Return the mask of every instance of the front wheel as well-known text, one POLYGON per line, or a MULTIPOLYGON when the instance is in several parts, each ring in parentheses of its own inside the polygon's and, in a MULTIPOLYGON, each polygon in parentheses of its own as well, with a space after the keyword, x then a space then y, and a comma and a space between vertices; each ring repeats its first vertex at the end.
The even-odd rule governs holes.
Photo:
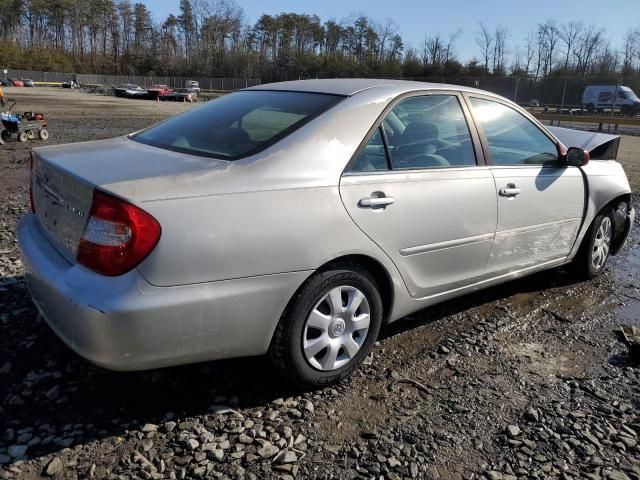
POLYGON ((382 317, 382 303, 376 282, 368 272, 358 265, 347 264, 316 273, 304 284, 291 301, 280 321, 273 338, 269 353, 272 360, 283 374, 304 388, 315 388, 336 383, 345 378, 359 366, 369 353, 379 333, 382 317))
POLYGON ((18 138, 20 142, 22 142, 23 143, 28 141, 29 139, 29 135, 26 131, 21 133, 20 133, 18 138))
POLYGON ((41 129, 39 132, 39 136, 41 140, 45 141, 48 140, 49 136, 49 134, 47 130, 45 129, 41 129))
POLYGON ((574 264, 579 275, 588 279, 592 279, 601 274, 605 269, 609 257, 614 230, 614 211, 609 207, 597 215, 586 234, 579 251, 574 260, 574 264))

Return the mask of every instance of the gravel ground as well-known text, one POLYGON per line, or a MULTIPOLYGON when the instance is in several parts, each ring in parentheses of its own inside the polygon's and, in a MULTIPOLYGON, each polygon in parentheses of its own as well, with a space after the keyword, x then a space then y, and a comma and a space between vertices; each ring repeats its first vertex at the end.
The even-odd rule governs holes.
MULTIPOLYGON (((559 268, 452 301, 417 313, 387 328, 364 366, 349 381, 337 387, 301 394, 282 382, 264 359, 241 359, 138 373, 114 373, 92 366, 65 347, 39 317, 26 292, 14 236, 16 222, 27 209, 28 147, 14 143, 0 148, 0 358, 0 478, 209 478, 286 479, 297 478, 456 479, 577 478, 640 479, 640 372, 614 331, 620 323, 638 323, 640 308, 640 230, 637 226, 627 248, 614 260, 606 274, 593 282, 578 282, 559 268)), ((84 141, 127 133, 191 106, 116 99, 45 89, 16 93, 23 110, 42 110, 50 121, 51 142, 84 141)), ((640 137, 624 137, 620 154, 637 193, 640 186, 640 137)), ((635 209, 640 209, 640 196, 634 195, 635 209)))

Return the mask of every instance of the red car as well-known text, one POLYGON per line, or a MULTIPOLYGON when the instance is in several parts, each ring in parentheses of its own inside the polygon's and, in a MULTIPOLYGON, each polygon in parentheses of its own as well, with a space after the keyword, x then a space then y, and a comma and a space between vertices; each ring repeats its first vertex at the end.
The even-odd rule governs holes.
POLYGON ((24 87, 24 84, 22 80, 16 79, 10 79, 12 78, 8 79, 14 87, 24 87))
POLYGON ((173 91, 166 85, 152 85, 150 89, 147 90, 148 95, 152 98, 160 98, 165 97, 171 93, 173 91))

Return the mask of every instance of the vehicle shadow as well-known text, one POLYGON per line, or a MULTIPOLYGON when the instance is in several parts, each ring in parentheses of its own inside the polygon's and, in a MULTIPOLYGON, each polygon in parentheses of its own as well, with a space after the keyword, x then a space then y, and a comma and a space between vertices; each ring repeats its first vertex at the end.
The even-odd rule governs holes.
MULTIPOLYGON (((113 372, 94 366, 74 353, 57 338, 38 314, 20 277, 16 277, 14 282, 4 280, 0 285, 0 389, 1 414, 7 419, 0 434, 0 448, 18 443, 19 432, 26 427, 32 427, 32 436, 41 440, 28 448, 27 457, 32 458, 59 451, 66 447, 119 435, 148 423, 160 423, 172 417, 177 421, 194 416, 207 414, 216 405, 243 408, 266 405, 277 398, 300 395, 300 390, 284 381, 264 358, 246 358, 131 373, 113 372)), ((551 287, 570 285, 574 282, 569 275, 553 270, 476 293, 426 309, 411 316, 410 320, 397 322, 383 330, 381 339, 445 318, 450 315, 518 294, 537 291, 551 287)))
POLYGON ((507 299, 516 295, 533 294, 552 288, 573 286, 583 282, 564 267, 560 267, 541 272, 459 297, 421 310, 393 323, 381 331, 379 338, 381 340, 415 328, 429 324, 466 311, 470 309, 492 304, 497 301, 507 299))
POLYGON ((0 430, 0 450, 14 444, 21 444, 19 431, 31 427, 33 437, 39 437, 40 442, 29 446, 27 457, 32 458, 114 435, 124 435, 127 430, 138 428, 146 423, 160 423, 172 417, 177 420, 210 412, 213 406, 248 407, 265 405, 280 397, 294 396, 300 392, 280 378, 268 362, 261 358, 229 360, 140 372, 112 372, 93 365, 73 352, 53 333, 32 304, 21 278, 5 279, 0 282, 0 416, 4 418, 0 430), (48 437, 48 443, 41 442, 48 437))

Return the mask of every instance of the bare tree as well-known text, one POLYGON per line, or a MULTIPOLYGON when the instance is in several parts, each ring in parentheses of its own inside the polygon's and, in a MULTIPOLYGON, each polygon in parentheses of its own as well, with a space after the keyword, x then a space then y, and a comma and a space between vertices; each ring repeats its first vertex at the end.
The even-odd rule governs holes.
POLYGON ((461 34, 463 30, 459 29, 454 32, 449 34, 448 41, 445 48, 444 59, 445 68, 449 63, 455 56, 454 45, 457 40, 461 34))
POLYGON ((554 55, 559 37, 559 31, 554 19, 548 19, 544 24, 538 25, 542 35, 544 48, 543 53, 543 74, 546 76, 553 69, 554 55))
POLYGON ((604 30, 592 25, 583 30, 582 34, 579 36, 578 41, 574 50, 574 56, 576 57, 577 61, 576 69, 579 74, 588 75, 593 68, 597 52, 601 49, 604 42, 604 30))
POLYGON ((393 38, 399 31, 399 27, 394 20, 390 18, 386 18, 384 24, 376 26, 376 29, 378 37, 378 57, 379 61, 384 61, 388 52, 390 44, 392 44, 393 38))
POLYGON ((510 48, 510 34, 506 27, 479 23, 474 36, 482 56, 461 64, 455 59, 455 47, 461 31, 442 34, 429 31, 418 49, 405 48, 396 23, 390 19, 378 22, 363 13, 338 21, 332 20, 322 21, 317 15, 289 12, 262 15, 250 25, 236 0, 175 0, 175 12, 164 19, 155 19, 148 2, 133 0, 0 0, 0 59, 8 68, 101 73, 209 76, 261 77, 263 82, 320 76, 340 77, 359 76, 417 76, 425 74, 446 75, 457 74, 475 76, 486 74, 504 75, 510 62, 513 75, 534 74, 538 78, 559 72, 568 75, 597 75, 626 74, 635 83, 640 76, 640 27, 629 31, 617 45, 610 44, 603 29, 576 21, 559 24, 549 19, 537 25, 518 48, 510 48))
POLYGON ((529 75, 530 67, 531 69, 531 64, 535 55, 536 45, 536 39, 535 35, 532 30, 526 37, 525 58, 526 63, 524 69, 525 75, 529 75))
POLYGON ((426 45, 427 51, 429 55, 429 60, 432 68, 436 68, 442 63, 444 55, 444 43, 439 33, 427 38, 426 39, 426 45))
POLYGON ((637 60, 640 60, 640 28, 635 30, 629 30, 624 37, 622 51, 622 66, 623 72, 632 72, 635 68, 637 60))
POLYGON ((499 73, 500 74, 504 73, 505 56, 506 44, 506 40, 508 36, 508 28, 498 25, 495 29, 494 38, 493 61, 493 74, 499 73))
POLYGON ((489 63, 491 58, 493 42, 494 42, 493 36, 491 32, 487 26, 480 22, 479 25, 479 30, 476 37, 476 44, 480 47, 481 51, 482 58, 484 62, 485 73, 489 73, 489 63))
POLYGON ((583 22, 578 21, 572 21, 562 25, 559 30, 558 34, 565 47, 565 56, 563 68, 564 68, 565 73, 568 69, 572 51, 576 43, 584 28, 583 22))

